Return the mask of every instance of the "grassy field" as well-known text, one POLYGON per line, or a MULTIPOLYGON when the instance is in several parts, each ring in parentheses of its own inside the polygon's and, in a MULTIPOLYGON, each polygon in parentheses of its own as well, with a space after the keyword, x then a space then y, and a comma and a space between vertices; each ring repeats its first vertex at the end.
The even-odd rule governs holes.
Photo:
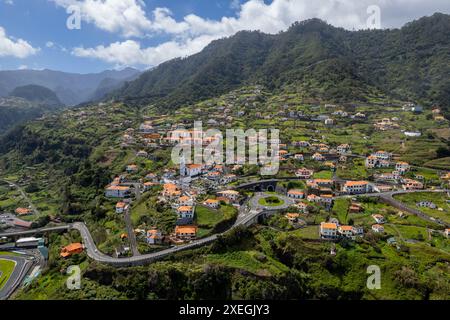
POLYGON ((284 204, 284 200, 281 199, 275 196, 269 196, 271 197, 261 198, 258 202, 259 204, 264 206, 275 207, 280 206, 284 204))
POLYGON ((198 205, 200 206, 196 206, 195 217, 197 223, 199 227, 198 233, 198 237, 203 237, 209 235, 213 231, 217 224, 225 220, 231 219, 237 212, 235 208, 231 206, 227 205, 222 205, 218 210, 212 209, 204 206, 198 205))
POLYGON ((440 219, 450 224, 450 203, 447 202, 449 199, 445 193, 413 193, 401 195, 394 197, 398 200, 406 204, 412 208, 416 208, 430 216, 436 218, 440 219), (418 208, 415 203, 425 200, 433 202, 437 207, 442 209, 442 211, 437 209, 425 208, 418 208))
POLYGON ((16 263, 13 261, 4 259, 0 259, 0 289, 2 289, 8 280, 12 273, 15 267, 16 263))

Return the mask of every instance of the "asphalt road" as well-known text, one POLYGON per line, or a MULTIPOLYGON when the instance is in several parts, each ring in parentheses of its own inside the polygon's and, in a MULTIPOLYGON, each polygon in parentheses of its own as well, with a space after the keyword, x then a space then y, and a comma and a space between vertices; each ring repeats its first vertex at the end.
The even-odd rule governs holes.
POLYGON ((0 259, 4 259, 14 261, 16 264, 14 269, 10 277, 4 286, 0 291, 0 300, 6 300, 22 282, 27 273, 32 265, 33 264, 24 257, 18 256, 1 255, 0 259))
POLYGON ((276 197, 282 200, 283 202, 284 203, 278 206, 265 206, 260 204, 259 201, 264 198, 268 197, 273 196, 273 195, 262 192, 259 193, 255 193, 254 198, 253 196, 250 200, 250 205, 253 210, 281 210, 286 209, 295 204, 294 200, 288 197, 281 195, 276 194, 276 197))
MULTIPOLYGON (((114 258, 104 254, 98 250, 86 225, 80 221, 71 225, 61 226, 58 228, 69 228, 78 230, 82 237, 86 252, 90 258, 99 262, 120 267, 135 265, 140 265, 152 262, 177 252, 202 246, 210 243, 217 239, 219 234, 213 235, 202 239, 196 240, 184 245, 176 246, 157 252, 129 257, 123 258, 114 258)), ((261 207, 253 208, 251 203, 258 202, 253 198, 241 206, 236 222, 230 229, 230 230, 239 226, 245 226, 251 221, 260 215, 265 209, 261 207)), ((384 193, 364 194, 358 196, 381 197, 389 199, 397 194, 401 194, 419 192, 445 192, 448 190, 413 190, 409 191, 393 191, 384 193)), ((431 218, 422 213, 420 217, 424 216, 428 220, 431 218)), ((347 195, 342 197, 355 197, 359 195, 347 195)), ((0 234, 0 237, 6 235, 8 234, 0 234)), ((278 208, 270 207, 273 210, 278 208)))
POLYGON ((4 182, 14 186, 21 194, 24 199, 28 202, 29 206, 34 213, 34 214, 39 215, 40 213, 38 209, 35 206, 32 201, 20 186, 15 183, 5 180, 1 180, 4 181, 4 182))

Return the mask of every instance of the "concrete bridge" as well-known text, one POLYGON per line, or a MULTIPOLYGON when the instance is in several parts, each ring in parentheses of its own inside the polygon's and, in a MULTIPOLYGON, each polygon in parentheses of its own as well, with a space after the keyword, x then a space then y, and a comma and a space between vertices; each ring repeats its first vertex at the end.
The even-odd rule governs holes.
POLYGON ((244 183, 234 187, 235 189, 251 191, 258 192, 262 192, 266 191, 268 192, 272 192, 276 191, 277 185, 280 180, 278 179, 271 179, 269 180, 263 180, 244 183))

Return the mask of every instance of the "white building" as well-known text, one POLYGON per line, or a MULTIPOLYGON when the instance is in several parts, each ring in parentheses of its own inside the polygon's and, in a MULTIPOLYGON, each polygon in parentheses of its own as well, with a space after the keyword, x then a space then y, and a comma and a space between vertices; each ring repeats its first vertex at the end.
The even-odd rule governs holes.
POLYGON ((383 226, 378 224, 374 224, 373 226, 372 224, 372 230, 377 233, 382 233, 384 232, 384 228, 383 226))
POLYGON ((298 178, 303 179, 310 179, 314 172, 315 171, 304 168, 300 168, 302 169, 297 170, 295 174, 298 178))
POLYGON ((337 147, 337 153, 341 155, 343 154, 347 154, 351 153, 351 148, 349 144, 342 144, 337 147))
POLYGON ((162 236, 161 232, 156 229, 152 229, 147 231, 146 236, 147 243, 152 245, 156 244, 160 244, 162 241, 162 236))
POLYGON ((122 213, 128 209, 128 204, 124 202, 118 202, 116 205, 115 210, 116 208, 116 213, 120 214, 121 213, 122 213))
POLYGON ((434 202, 423 200, 425 201, 421 201, 417 203, 416 202, 416 206, 420 207, 424 207, 432 209, 436 209, 437 208, 436 204, 432 203, 434 202))
POLYGON ((130 193, 130 187, 126 186, 121 186, 113 185, 108 187, 107 187, 105 191, 105 197, 118 198, 123 198, 129 195, 130 193))
POLYGON ((380 160, 384 160, 388 161, 391 160, 392 156, 392 154, 388 152, 380 150, 371 155, 373 155, 380 160))
POLYGON ((384 216, 379 214, 373 214, 372 217, 377 223, 378 224, 384 224, 386 222, 384 216))
POLYGON ((304 192, 301 190, 296 189, 292 189, 288 191, 287 196, 294 199, 303 199, 304 197, 304 192))
POLYGON ((404 173, 410 170, 410 165, 406 162, 397 162, 395 167, 396 171, 401 172, 399 173, 404 173))
POLYGON ((370 189, 369 187, 369 183, 366 181, 346 181, 343 187, 343 191, 349 194, 359 194, 368 193, 370 189))
POLYGON ((237 200, 239 196, 239 192, 238 192, 234 190, 224 190, 226 191, 221 191, 217 193, 219 196, 224 197, 232 201, 236 201, 237 200))
POLYGON ((336 239, 338 236, 337 231, 338 233, 338 227, 336 223, 330 223, 322 222, 320 226, 320 234, 321 238, 326 239, 336 239))
POLYGON ((178 218, 193 218, 194 216, 194 207, 192 206, 179 206, 177 210, 178 218))

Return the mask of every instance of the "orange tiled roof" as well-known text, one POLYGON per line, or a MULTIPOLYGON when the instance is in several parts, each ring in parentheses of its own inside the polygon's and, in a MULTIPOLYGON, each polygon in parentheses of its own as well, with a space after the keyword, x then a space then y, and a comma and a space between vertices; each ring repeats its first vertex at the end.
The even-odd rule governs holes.
POLYGON ((327 223, 323 222, 322 224, 321 222, 321 228, 328 229, 337 229, 337 227, 336 223, 327 223))
POLYGON ((368 183, 367 181, 348 181, 344 184, 347 186, 365 185, 369 184, 368 183))
POLYGON ((176 226, 175 231, 176 234, 182 233, 189 234, 196 234, 197 230, 197 227, 195 226, 176 226))
POLYGON ((191 206, 181 206, 177 209, 179 212, 186 211, 192 211, 193 207, 191 206))

